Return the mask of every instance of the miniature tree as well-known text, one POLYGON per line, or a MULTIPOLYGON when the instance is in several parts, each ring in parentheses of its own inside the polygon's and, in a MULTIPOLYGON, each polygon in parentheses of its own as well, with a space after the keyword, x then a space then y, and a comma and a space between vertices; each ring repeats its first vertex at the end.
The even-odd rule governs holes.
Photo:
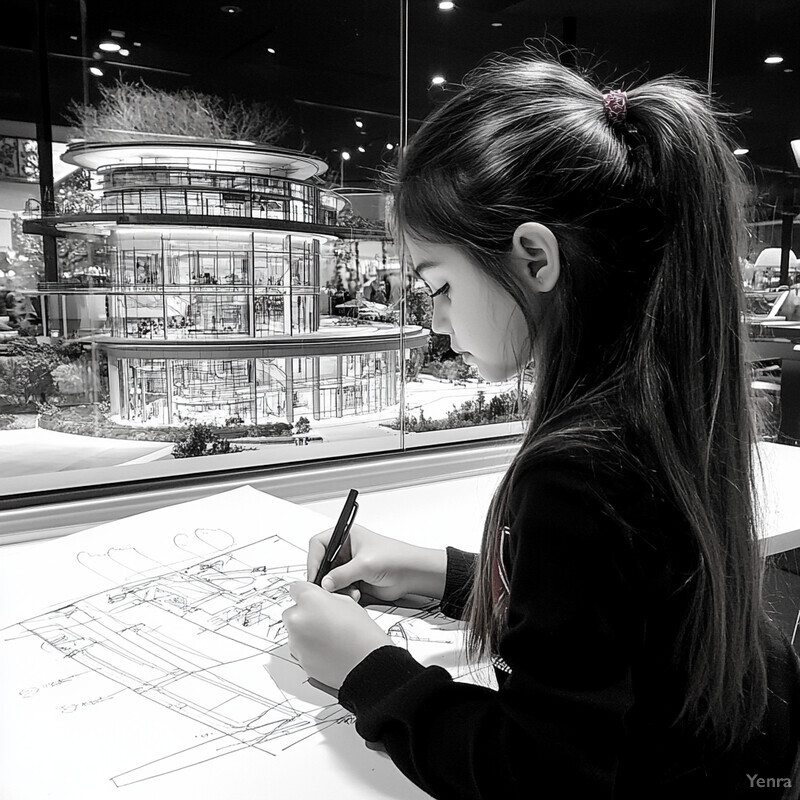
POLYGON ((101 100, 94 106, 73 101, 68 108, 67 115, 78 136, 89 142, 129 141, 133 135, 187 137, 212 140, 242 140, 262 144, 275 144, 287 134, 292 126, 287 116, 267 102, 247 102, 233 98, 227 101, 219 97, 187 89, 171 92, 150 87, 145 82, 127 83, 119 80, 112 84, 100 86, 101 100))
POLYGON ((53 392, 55 387, 48 360, 42 353, 32 352, 26 356, 16 355, 0 359, 0 401, 3 405, 25 409, 29 404, 39 401, 44 402, 47 396, 53 392))

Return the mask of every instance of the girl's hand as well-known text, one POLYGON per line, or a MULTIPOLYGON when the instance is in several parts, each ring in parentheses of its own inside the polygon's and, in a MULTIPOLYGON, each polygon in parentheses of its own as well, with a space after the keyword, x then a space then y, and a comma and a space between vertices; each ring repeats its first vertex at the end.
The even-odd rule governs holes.
POLYGON ((374 623, 365 610, 348 596, 331 593, 311 583, 295 581, 288 588, 295 605, 283 611, 282 620, 288 635, 290 651, 311 678, 338 690, 349 672, 375 649, 394 642, 374 623))
MULTIPOLYGON (((345 592, 358 601, 361 591, 381 600, 391 602, 410 594, 415 594, 441 599, 444 590, 447 561, 446 551, 420 547, 378 534, 362 526, 354 524, 347 542, 338 555, 334 567, 322 581, 323 588, 331 592, 345 592)), ((308 580, 313 580, 322 561, 326 546, 332 533, 332 528, 313 537, 309 544, 307 567, 308 580)))

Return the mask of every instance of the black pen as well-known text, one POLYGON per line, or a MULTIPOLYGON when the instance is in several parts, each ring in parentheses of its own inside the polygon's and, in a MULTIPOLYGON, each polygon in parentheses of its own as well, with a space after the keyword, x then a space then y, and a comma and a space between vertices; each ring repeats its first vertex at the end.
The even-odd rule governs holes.
POLYGON ((356 500, 358 493, 356 489, 351 489, 325 551, 324 556, 313 582, 316 585, 320 586, 323 579, 331 569, 334 561, 341 549, 347 541, 358 507, 356 500))

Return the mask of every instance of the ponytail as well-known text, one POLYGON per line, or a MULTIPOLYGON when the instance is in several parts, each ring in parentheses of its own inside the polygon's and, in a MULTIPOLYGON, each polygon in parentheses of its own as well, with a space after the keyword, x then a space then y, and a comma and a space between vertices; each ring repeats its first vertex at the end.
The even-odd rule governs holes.
POLYGON ((724 136, 708 99, 685 83, 662 78, 629 92, 630 135, 641 144, 643 180, 651 182, 655 205, 663 211, 662 256, 653 274, 628 377, 625 406, 635 412, 633 424, 648 446, 664 485, 691 527, 698 566, 692 581, 693 613, 683 624, 677 649, 690 678, 680 715, 711 731, 725 746, 748 736, 760 720, 766 701, 766 670, 762 648, 765 619, 762 607, 761 564, 754 505, 753 462, 757 437, 744 353, 743 292, 736 247, 743 228, 744 183, 730 143, 724 136))

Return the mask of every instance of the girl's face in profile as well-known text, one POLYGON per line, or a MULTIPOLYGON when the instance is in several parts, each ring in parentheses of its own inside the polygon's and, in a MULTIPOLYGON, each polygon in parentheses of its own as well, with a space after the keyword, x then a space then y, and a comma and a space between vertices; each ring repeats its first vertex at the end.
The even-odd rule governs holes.
POLYGON ((416 273, 429 287, 434 298, 432 328, 437 333, 450 335, 452 349, 461 353, 464 361, 475 366, 486 381, 502 381, 512 377, 530 360, 530 347, 527 325, 520 307, 510 295, 483 273, 477 265, 457 248, 447 245, 422 242, 407 238, 406 243, 416 273))

